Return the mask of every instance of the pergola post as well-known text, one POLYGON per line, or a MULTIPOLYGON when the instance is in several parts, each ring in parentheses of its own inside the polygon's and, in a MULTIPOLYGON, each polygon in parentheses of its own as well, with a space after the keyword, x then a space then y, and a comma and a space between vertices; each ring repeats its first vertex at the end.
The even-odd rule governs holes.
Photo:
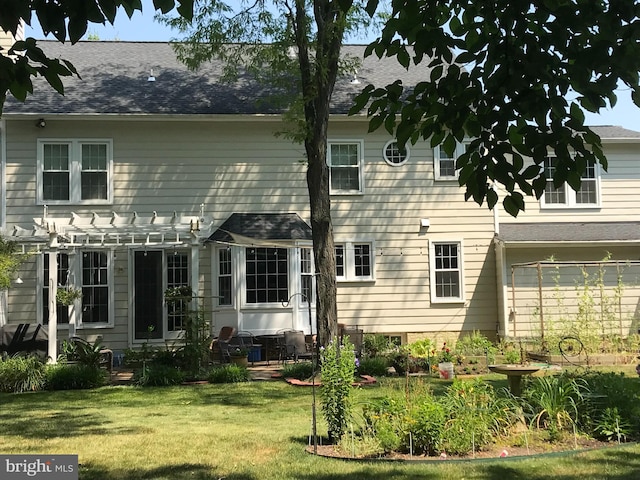
POLYGON ((194 299, 196 310, 198 306, 197 299, 199 292, 199 244, 197 232, 192 232, 191 235, 191 284, 192 292, 194 299))
POLYGON ((49 294, 48 303, 48 363, 54 364, 57 363, 57 303, 56 298, 57 294, 58 274, 58 245, 57 234, 55 230, 49 233, 49 267, 48 290, 49 294))

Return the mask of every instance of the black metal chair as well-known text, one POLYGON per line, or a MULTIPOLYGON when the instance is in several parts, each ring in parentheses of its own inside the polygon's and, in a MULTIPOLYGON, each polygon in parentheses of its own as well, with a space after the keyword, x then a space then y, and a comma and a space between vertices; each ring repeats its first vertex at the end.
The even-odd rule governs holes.
POLYGON ((305 340, 305 334, 301 331, 285 331, 284 334, 285 355, 284 360, 291 359, 297 362, 301 359, 307 359, 311 360, 313 357, 313 350, 305 340))

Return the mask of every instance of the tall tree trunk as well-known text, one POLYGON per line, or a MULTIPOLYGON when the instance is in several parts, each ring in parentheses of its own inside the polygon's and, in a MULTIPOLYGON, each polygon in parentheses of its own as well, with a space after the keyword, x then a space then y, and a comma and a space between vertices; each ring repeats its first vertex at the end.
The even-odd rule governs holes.
POLYGON ((318 340, 321 345, 327 345, 337 334, 337 300, 335 254, 330 206, 329 185, 329 170, 325 160, 326 156, 326 140, 318 137, 306 142, 308 161, 307 179, 310 201, 311 219, 317 288, 316 312, 318 331, 318 340))
POLYGON ((307 181, 309 195, 317 290, 316 310, 318 330, 318 340, 321 345, 326 345, 337 335, 337 298, 335 256, 329 187, 329 170, 326 160, 327 138, 331 97, 333 92, 338 72, 338 66, 346 19, 346 13, 351 7, 351 1, 313 0, 313 10, 317 31, 315 44, 310 48, 307 35, 310 27, 307 22, 306 0, 296 0, 296 18, 294 29, 299 61, 304 102, 304 112, 306 128, 305 147, 308 162, 307 181))

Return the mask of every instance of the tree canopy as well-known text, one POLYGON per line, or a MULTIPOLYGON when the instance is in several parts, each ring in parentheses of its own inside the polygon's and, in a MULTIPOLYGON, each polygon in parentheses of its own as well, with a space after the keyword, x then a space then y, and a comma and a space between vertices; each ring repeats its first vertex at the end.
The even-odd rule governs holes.
MULTIPOLYGON (((24 25, 31 25, 33 14, 37 18, 45 35, 52 34, 56 40, 63 43, 67 41, 75 43, 81 39, 86 32, 89 23, 113 24, 118 8, 122 7, 130 18, 136 10, 142 10, 141 0, 84 0, 80 2, 73 0, 59 0, 55 2, 12 0, 0 0, 0 29, 15 36, 24 25)), ((24 101, 29 93, 33 92, 32 77, 43 76, 55 90, 62 94, 64 89, 61 77, 69 76, 78 74, 74 66, 66 60, 48 58, 38 46, 36 40, 32 38, 16 41, 7 51, 0 50, 0 115, 8 92, 19 100, 24 101)), ((185 18, 191 19, 193 11, 193 0, 153 0, 154 8, 164 13, 169 12, 177 6, 178 13, 185 18)))
MULTIPOLYGON (((368 46, 367 54, 394 56, 404 67, 426 61, 431 69, 430 77, 408 91, 399 80, 387 86, 367 86, 357 100, 352 114, 366 108, 370 117, 370 131, 383 126, 402 143, 428 139, 432 146, 441 145, 450 156, 464 138, 472 139, 468 148, 457 160, 460 185, 466 187, 465 197, 493 208, 499 199, 496 184, 500 184, 506 192, 502 200, 505 210, 514 216, 525 207, 524 195, 542 196, 546 185, 544 163, 546 156, 556 157, 553 183, 557 187, 566 182, 576 191, 587 167, 597 162, 606 170, 607 164, 600 139, 585 123, 585 111, 594 112, 616 103, 615 89, 621 84, 631 89, 634 103, 640 106, 640 4, 634 0, 497 0, 493 2, 471 2, 460 0, 392 0, 392 11, 379 39, 368 46)), ((370 0, 367 8, 370 13, 377 7, 379 0, 370 0)))
POLYGON ((13 277, 26 257, 18 253, 18 248, 15 242, 5 240, 4 238, 0 237, 0 290, 5 290, 9 288, 13 280, 13 277))

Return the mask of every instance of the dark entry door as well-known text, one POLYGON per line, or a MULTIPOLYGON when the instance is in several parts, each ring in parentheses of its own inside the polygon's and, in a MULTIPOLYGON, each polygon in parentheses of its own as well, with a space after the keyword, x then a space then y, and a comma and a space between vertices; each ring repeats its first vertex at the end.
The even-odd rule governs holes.
POLYGON ((134 323, 135 340, 152 339, 163 339, 163 297, 162 286, 163 282, 162 271, 162 252, 156 251, 135 251, 134 256, 134 310, 135 314, 134 323))

